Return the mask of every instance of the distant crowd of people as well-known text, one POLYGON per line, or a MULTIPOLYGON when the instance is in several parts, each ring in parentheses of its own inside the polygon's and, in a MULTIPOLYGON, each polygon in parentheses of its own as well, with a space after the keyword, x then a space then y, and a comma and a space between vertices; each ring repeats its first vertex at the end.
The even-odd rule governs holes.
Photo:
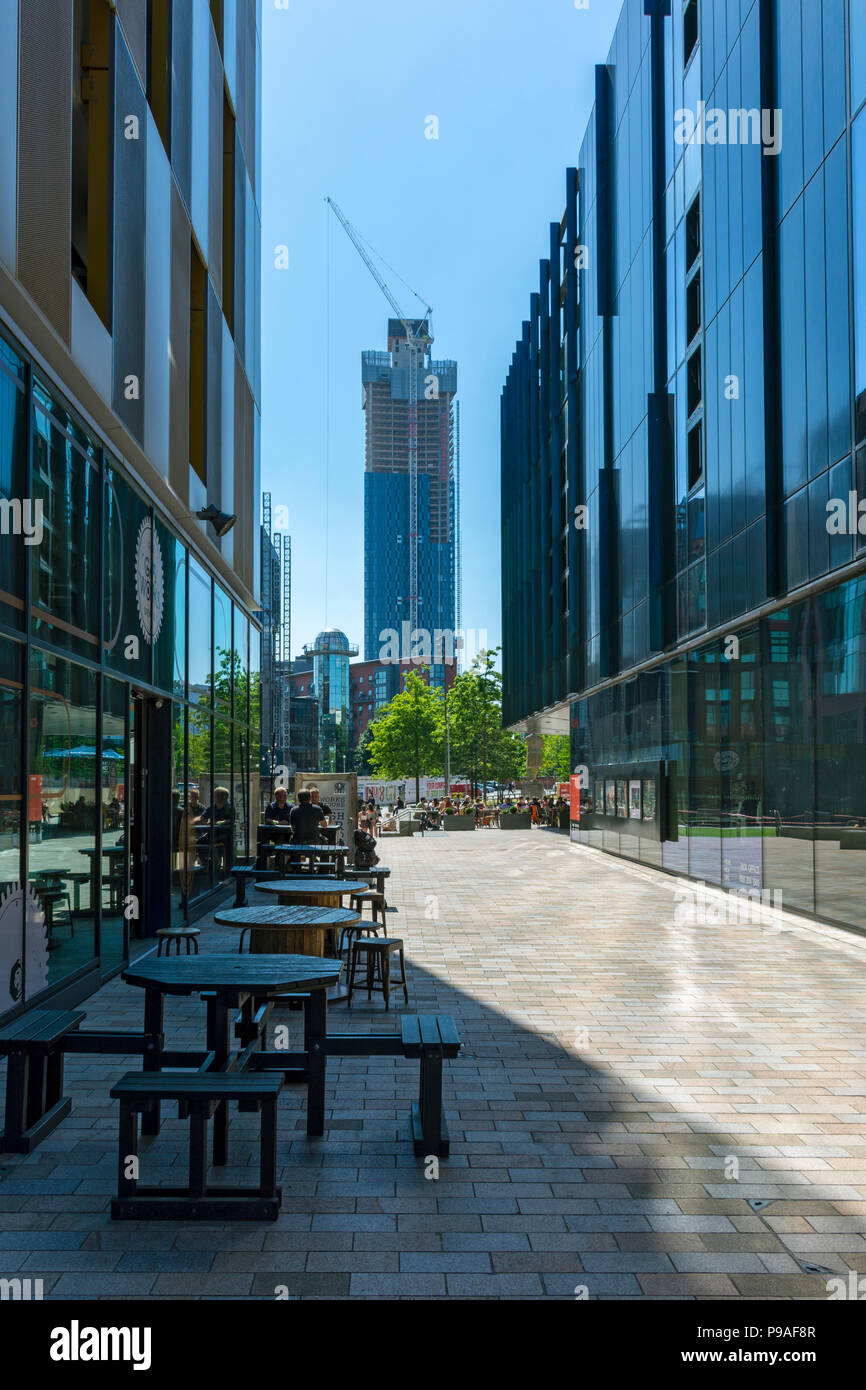
MULTIPOLYGON (((531 825, 567 828, 569 815, 569 800, 562 796, 547 795, 541 797, 525 798, 521 795, 511 796, 503 793, 492 799, 464 796, 433 798, 422 797, 415 809, 425 828, 440 828, 444 816, 450 815, 473 816, 476 828, 499 826, 502 816, 528 812, 531 825)), ((398 809, 404 804, 399 802, 398 809)))

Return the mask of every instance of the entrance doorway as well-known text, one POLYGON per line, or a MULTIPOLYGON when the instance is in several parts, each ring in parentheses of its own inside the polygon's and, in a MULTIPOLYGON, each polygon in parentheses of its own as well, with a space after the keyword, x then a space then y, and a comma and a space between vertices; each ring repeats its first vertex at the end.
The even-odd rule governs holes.
POLYGON ((153 938, 158 928, 170 924, 170 890, 172 849, 171 784, 171 701, 136 692, 130 704, 129 802, 130 892, 133 896, 131 923, 131 936, 153 938))

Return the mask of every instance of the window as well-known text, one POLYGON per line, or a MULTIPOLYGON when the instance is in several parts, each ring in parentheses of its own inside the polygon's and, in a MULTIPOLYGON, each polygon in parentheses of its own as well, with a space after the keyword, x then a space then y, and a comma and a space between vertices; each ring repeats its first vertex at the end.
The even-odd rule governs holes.
POLYGON ((700 275, 696 274, 688 285, 686 295, 687 323, 687 343, 691 343, 700 329, 701 323, 701 288, 700 275))
POLYGON ((686 269, 690 270, 700 254, 701 248, 700 221, 700 196, 697 196, 692 203, 687 212, 685 221, 686 231, 686 269))
POLYGON ((702 402, 702 353, 699 346, 692 354, 688 361, 687 368, 687 408, 688 416, 691 417, 702 402))
POLYGON ((32 936, 25 949, 25 999, 29 999, 95 957, 96 916, 103 886, 96 841, 100 794, 99 773, 104 764, 97 761, 97 674, 55 655, 32 649, 30 657, 30 776, 39 788, 42 824, 50 828, 51 860, 31 855, 29 877, 31 890, 40 903, 42 915, 31 918, 25 929, 32 936))
POLYGON ((170 102, 171 80, 170 45, 171 23, 171 0, 150 0, 147 9, 147 99, 166 152, 170 152, 170 102))
POLYGON ((61 403, 55 400, 38 380, 33 387, 33 499, 42 509, 43 543, 31 547, 33 633, 55 644, 98 661, 99 599, 99 471, 95 445, 61 403))
POLYGON ((222 215, 223 219, 222 234, 222 310, 229 329, 234 336, 234 273, 235 251, 235 213, 234 202, 235 180, 235 122, 224 91, 223 110, 223 148, 222 215))
POLYGON ((688 486, 690 491, 700 480, 703 473, 702 442, 702 421, 698 420, 689 432, 687 449, 688 467, 688 486))
POLYGON ((0 555, 0 614, 5 623, 18 627, 22 625, 24 609, 25 571, 24 521, 35 539, 38 533, 38 518, 32 506, 28 509, 25 497, 25 477, 27 426, 26 396, 21 379, 24 371, 24 364, 0 338, 0 362, 10 366, 10 375, 0 367, 0 501, 8 505, 12 520, 10 534, 4 535, 0 555))
POLYGON ((223 53, 224 33, 224 0, 210 0, 210 11, 214 29, 221 55, 223 53))
POLYGON ((76 0, 73 24, 74 78, 72 90, 71 220, 70 233, 71 267, 73 276, 106 327, 111 329, 112 269, 113 155, 112 85, 109 68, 112 39, 112 12, 105 0, 76 0))
POLYGON ((189 576, 188 658, 189 664, 189 700, 210 704, 210 684, 213 665, 211 635, 211 582, 209 576, 194 558, 190 557, 188 564, 189 576))
POLYGON ((698 41, 698 0, 688 0, 683 15, 683 35, 684 67, 688 65, 698 41))

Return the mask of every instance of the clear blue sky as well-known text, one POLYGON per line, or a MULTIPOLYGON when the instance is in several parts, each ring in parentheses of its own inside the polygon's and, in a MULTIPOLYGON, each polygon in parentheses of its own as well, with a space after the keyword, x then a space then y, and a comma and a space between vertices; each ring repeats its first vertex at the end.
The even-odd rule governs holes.
MULTIPOLYGON (((592 102, 595 64, 606 59, 621 0, 589 0, 589 9, 577 9, 573 0, 441 0, 430 4, 388 0, 290 0, 287 11, 263 0, 262 210, 262 485, 288 512, 293 551, 292 654, 326 625, 341 627, 363 649, 363 422, 359 360, 363 349, 386 349, 387 302, 323 199, 332 196, 364 237, 434 308, 435 357, 457 359, 461 421, 464 627, 486 630, 491 646, 500 641, 499 394, 547 245, 549 224, 564 210, 564 169, 576 160, 592 102), (274 246, 289 246, 289 270, 275 269, 274 246), (425 139, 425 120, 433 114, 439 119, 439 140, 425 139)), ((420 307, 395 279, 391 285, 406 314, 420 307)))

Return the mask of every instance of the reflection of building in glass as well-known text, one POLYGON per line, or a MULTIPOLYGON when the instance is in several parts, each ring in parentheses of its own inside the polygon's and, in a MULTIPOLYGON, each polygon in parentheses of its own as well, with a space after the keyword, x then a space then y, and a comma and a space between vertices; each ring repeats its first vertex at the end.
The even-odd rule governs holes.
POLYGON ((297 696, 292 698, 291 709, 290 746, 290 770, 295 771, 319 770, 319 729, 320 717, 318 700, 313 696, 297 696))
POLYGON ((803 5, 801 24, 789 24, 782 5, 749 6, 722 32, 712 18, 737 6, 663 5, 626 0, 607 64, 597 68, 595 109, 575 167, 566 171, 565 212, 554 221, 502 396, 503 710, 507 725, 532 733, 571 731, 572 760, 609 794, 621 765, 666 763, 661 841, 583 819, 572 830, 585 843, 732 889, 780 894, 783 905, 866 928, 862 880, 866 852, 866 541, 850 512, 866 493, 866 31, 866 6, 851 4, 849 26, 828 24, 826 6, 803 5), (678 143, 675 117, 724 89, 732 117, 759 116, 765 75, 775 74, 785 147, 765 152, 758 138, 678 143), (847 511, 847 526, 829 526, 833 498, 847 511))
POLYGON ((0 1018, 62 991, 64 1008, 82 998, 131 957, 130 937, 153 938, 157 927, 187 922, 213 905, 236 858, 246 856, 258 822, 260 710, 258 601, 259 198, 257 101, 260 42, 255 5, 239 5, 229 33, 219 6, 87 3, 4 5, 0 81, 9 109, 0 125, 0 844, 0 1018), (196 513, 215 508, 221 533, 196 513))

